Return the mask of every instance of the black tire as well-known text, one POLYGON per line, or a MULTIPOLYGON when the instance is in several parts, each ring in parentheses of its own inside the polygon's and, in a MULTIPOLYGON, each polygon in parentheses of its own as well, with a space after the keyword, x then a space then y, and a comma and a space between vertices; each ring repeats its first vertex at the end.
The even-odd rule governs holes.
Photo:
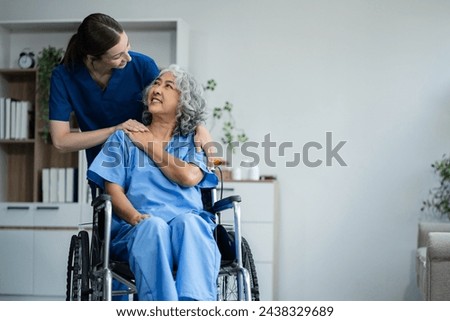
POLYGON ((243 265, 248 271, 250 276, 251 298, 252 301, 259 301, 260 299, 259 287, 257 275, 256 268, 254 261, 249 244, 245 238, 242 238, 242 245, 243 261, 243 265))
POLYGON ((71 239, 69 250, 68 261, 67 269, 66 290, 66 301, 71 301, 72 286, 72 282, 74 270, 73 261, 74 255, 75 245, 77 242, 77 236, 73 235, 71 239))
MULTIPOLYGON (((221 268, 221 272, 218 279, 218 299, 222 301, 234 301, 238 300, 237 278, 237 274, 235 269, 235 265, 229 265, 221 268)), ((251 301, 259 301, 260 299, 259 288, 255 264, 251 251, 250 247, 246 239, 242 237, 241 244, 242 250, 243 266, 248 272, 250 277, 251 297, 251 301)), ((229 232, 231 240, 234 240, 234 232, 229 232)))
POLYGON ((72 235, 71 242, 69 251, 67 277, 66 294, 66 301, 84 301, 89 300, 89 291, 90 293, 89 284, 89 239, 87 231, 80 231, 78 235, 72 235))

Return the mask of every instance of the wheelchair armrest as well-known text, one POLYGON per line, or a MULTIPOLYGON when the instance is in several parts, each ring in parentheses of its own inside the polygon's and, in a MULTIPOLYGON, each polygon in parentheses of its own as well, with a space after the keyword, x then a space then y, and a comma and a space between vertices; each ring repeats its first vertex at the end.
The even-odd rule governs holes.
POLYGON ((101 205, 105 202, 109 200, 111 200, 111 196, 108 194, 101 194, 92 201, 91 206, 94 206, 92 207, 96 208, 100 205, 101 205))
POLYGON ((212 212, 215 213, 220 212, 224 210, 229 209, 233 207, 233 202, 241 202, 241 197, 238 195, 234 195, 222 199, 214 203, 214 204, 212 207, 212 212))

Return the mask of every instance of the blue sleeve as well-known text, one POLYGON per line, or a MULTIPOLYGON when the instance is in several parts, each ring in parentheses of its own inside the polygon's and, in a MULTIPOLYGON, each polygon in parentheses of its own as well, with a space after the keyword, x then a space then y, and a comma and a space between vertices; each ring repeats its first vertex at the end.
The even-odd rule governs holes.
POLYGON ((123 131, 117 131, 112 134, 104 144, 100 152, 96 157, 90 166, 87 172, 87 178, 99 187, 104 190, 105 186, 105 181, 111 182, 119 185, 126 190, 128 181, 128 170, 130 167, 130 156, 129 152, 131 147, 123 131))
POLYGON ((63 65, 56 67, 52 73, 51 80, 50 88, 49 105, 49 120, 69 121, 72 110, 72 106, 68 100, 69 95, 66 88, 64 78, 63 80, 65 71, 63 65))
POLYGON ((218 182, 218 177, 207 167, 206 162, 206 156, 204 152, 203 151, 199 152, 194 151, 195 155, 193 160, 190 162, 196 165, 203 171, 204 175, 202 181, 197 185, 201 188, 213 188, 217 186, 218 182))
POLYGON ((198 152, 194 144, 194 137, 193 135, 189 142, 189 147, 187 152, 183 158, 185 162, 191 163, 199 167, 202 171, 204 175, 202 181, 197 185, 201 188, 211 188, 216 187, 218 183, 218 179, 216 175, 207 167, 207 160, 206 155, 203 150, 198 152))

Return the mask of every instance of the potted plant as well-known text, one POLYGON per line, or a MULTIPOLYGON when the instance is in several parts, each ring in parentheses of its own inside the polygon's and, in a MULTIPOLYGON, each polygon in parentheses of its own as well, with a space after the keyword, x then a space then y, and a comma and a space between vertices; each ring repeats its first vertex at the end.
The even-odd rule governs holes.
MULTIPOLYGON (((214 107, 212 116, 213 118, 213 123, 212 127, 214 127, 216 121, 222 120, 222 130, 223 134, 221 137, 221 142, 227 146, 232 146, 234 153, 234 148, 235 146, 231 143, 237 142, 241 143, 246 142, 248 138, 243 129, 236 127, 236 122, 233 116, 232 112, 234 107, 232 103, 227 100, 222 107, 214 107)), ((217 85, 216 81, 214 79, 210 79, 205 86, 204 85, 205 90, 214 91, 217 85)))
POLYGON ((450 157, 444 154, 441 160, 436 161, 431 165, 435 172, 439 177, 440 185, 431 189, 430 188, 428 200, 423 201, 422 211, 428 210, 441 216, 447 215, 450 220, 450 157))
MULTIPOLYGON (((212 113, 212 119, 213 121, 211 129, 220 121, 222 122, 222 135, 220 138, 221 142, 226 150, 227 159, 225 163, 232 168, 224 168, 224 180, 234 179, 238 180, 242 179, 241 167, 236 164, 233 165, 232 154, 234 154, 239 144, 248 141, 248 138, 244 130, 236 126, 236 122, 233 116, 233 103, 226 101, 221 107, 214 107, 212 113)), ((216 81, 213 79, 209 79, 204 87, 205 91, 214 91, 217 85, 216 81)))
POLYGON ((37 62, 38 72, 37 90, 38 94, 38 103, 40 111, 40 118, 42 122, 41 136, 46 143, 49 142, 50 135, 49 126, 49 104, 50 82, 52 72, 55 66, 59 64, 63 58, 64 52, 63 48, 58 49, 51 46, 46 47, 39 53, 37 62))

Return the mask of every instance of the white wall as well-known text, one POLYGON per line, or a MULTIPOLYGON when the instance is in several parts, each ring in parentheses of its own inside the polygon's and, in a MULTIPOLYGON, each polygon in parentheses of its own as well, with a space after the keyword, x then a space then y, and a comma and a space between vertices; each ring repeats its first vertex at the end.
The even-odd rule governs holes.
MULTIPOLYGON (((262 173, 277 175, 281 189, 281 202, 279 264, 277 291, 280 300, 419 300, 415 282, 414 262, 417 222, 422 201, 435 181, 430 164, 448 150, 450 131, 450 2, 441 0, 392 0, 370 1, 231 0, 227 1, 195 0, 152 1, 148 0, 112 1, 0 0, 0 20, 80 19, 92 12, 101 11, 120 19, 137 18, 183 18, 190 26, 190 71, 203 81, 214 77, 220 86, 209 99, 212 106, 228 100, 234 103, 239 125, 245 128, 251 139, 261 143, 268 132, 275 143, 292 142, 292 146, 282 158, 273 147, 270 160, 278 162, 276 169, 262 164, 262 173), (325 146, 325 132, 333 132, 333 146, 340 141, 347 141, 339 153, 348 166, 342 168, 335 160, 331 166, 309 167, 302 164, 291 169, 284 166, 307 142, 316 141, 325 146)), ((311 152, 310 159, 324 158, 323 150, 311 152)), ((263 150, 261 146, 257 152, 262 156, 263 150)))

